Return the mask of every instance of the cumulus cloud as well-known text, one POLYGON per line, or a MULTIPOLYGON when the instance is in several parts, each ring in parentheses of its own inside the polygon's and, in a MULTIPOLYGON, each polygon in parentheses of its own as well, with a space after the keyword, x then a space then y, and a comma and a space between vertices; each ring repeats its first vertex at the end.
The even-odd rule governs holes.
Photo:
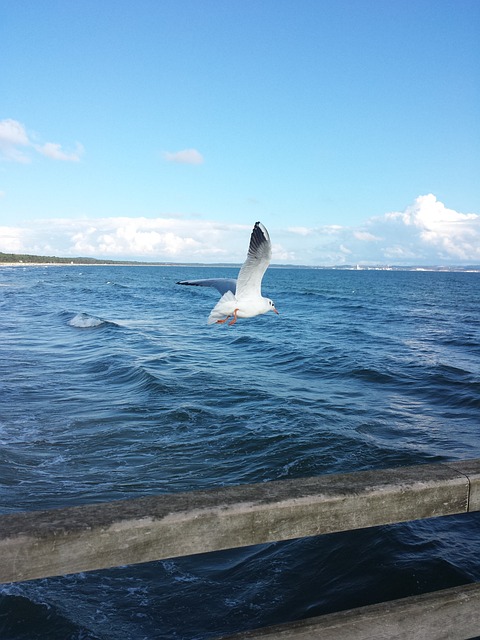
POLYGON ((359 227, 351 227, 336 225, 325 225, 314 227, 295 227, 287 229, 292 236, 287 240, 298 262, 305 264, 336 265, 355 263, 371 264, 426 265, 480 264, 480 215, 473 213, 462 213, 447 207, 432 194, 418 196, 404 211, 386 213, 382 216, 369 218, 359 227))
POLYGON ((421 244, 424 251, 434 252, 441 258, 445 260, 454 259, 464 262, 469 260, 480 261, 480 216, 474 213, 460 213, 453 209, 449 209, 432 194, 417 197, 414 203, 403 212, 388 213, 384 216, 383 225, 388 226, 398 226, 399 223, 411 231, 410 235, 412 243, 421 244))
POLYGON ((193 148, 187 149, 175 152, 164 152, 164 158, 169 162, 184 164, 188 164, 197 165, 204 163, 204 159, 201 153, 197 150, 193 148))
POLYGON ((55 219, 36 221, 22 227, 5 227, 0 230, 0 251, 46 255, 97 257, 154 261, 179 262, 240 262, 244 260, 251 227, 239 225, 226 225, 218 222, 172 218, 144 218, 112 217, 96 219, 55 219))
POLYGON ((206 250, 201 241, 185 233, 187 229, 182 229, 178 222, 175 226, 170 219, 122 218, 108 218, 94 221, 84 227, 80 225, 70 236, 71 242, 69 252, 78 255, 102 255, 110 257, 120 256, 125 257, 142 257, 150 259, 171 260, 188 254, 200 256, 206 250))
POLYGON ((29 234, 29 230, 21 227, 4 226, 0 226, 0 251, 7 253, 25 253, 24 248, 30 244, 29 234))
MULTIPOLYGON (((325 265, 365 264, 430 265, 480 264, 480 216, 474 213, 461 213, 446 207, 432 195, 420 196, 403 211, 386 213, 382 216, 370 218, 357 228, 337 225, 284 228, 268 225, 273 244, 273 262, 284 264, 325 265)), ((46 255, 73 256, 154 261, 159 262, 240 263, 244 261, 252 225, 238 225, 199 219, 189 219, 173 216, 150 218, 115 217, 94 219, 54 219, 37 221, 26 224, 0 228, 0 251, 46 255)))
POLYGON ((47 142, 40 144, 35 142, 33 136, 29 134, 23 124, 13 119, 5 119, 0 122, 0 159, 27 164, 32 161, 32 152, 36 152, 51 159, 69 162, 78 162, 84 151, 83 146, 78 142, 73 152, 66 152, 59 143, 47 142))

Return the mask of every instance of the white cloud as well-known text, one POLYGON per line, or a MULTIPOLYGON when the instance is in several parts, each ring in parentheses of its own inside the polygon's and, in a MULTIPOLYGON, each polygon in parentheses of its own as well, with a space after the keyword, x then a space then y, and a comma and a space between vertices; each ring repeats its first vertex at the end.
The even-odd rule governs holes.
POLYGON ((151 261, 192 262, 240 262, 244 260, 251 228, 238 225, 229 225, 208 221, 171 218, 136 218, 119 217, 115 218, 85 219, 55 219, 36 221, 24 227, 5 227, 0 230, 0 251, 68 256, 103 257, 115 259, 143 259, 151 261), (242 236, 243 242, 237 239, 242 236))
POLYGON ((0 226, 0 251, 7 253, 26 253, 23 248, 28 245, 28 231, 19 227, 0 226))
POLYGON ((15 162, 24 163, 30 163, 32 159, 30 151, 34 151, 48 158, 61 161, 74 162, 78 162, 84 151, 82 144, 78 143, 74 152, 65 152, 59 143, 48 142, 41 144, 37 144, 33 141, 33 137, 29 135, 24 125, 16 120, 10 119, 5 119, 0 122, 0 158, 15 162))
MULTIPOLYGON (((279 263, 290 264, 295 264, 296 260, 295 252, 285 249, 282 244, 272 242, 272 256, 274 261, 279 263)), ((245 247, 245 254, 242 259, 244 259, 246 254, 246 245, 245 247)))
POLYGON ((462 213, 448 208, 433 195, 429 194, 417 197, 413 203, 402 212, 392 212, 366 220, 363 225, 356 227, 345 227, 338 225, 325 225, 314 227, 289 227, 284 243, 296 258, 296 262, 301 264, 336 265, 358 263, 368 264, 429 265, 480 264, 480 216, 474 213, 462 213))
POLYGON ((190 253, 194 255, 201 254, 203 249, 201 243, 193 237, 185 237, 174 230, 169 230, 169 221, 164 219, 157 219, 151 220, 143 218, 134 219, 126 218, 110 218, 96 221, 89 224, 88 228, 76 230, 71 236, 72 243, 69 250, 70 254, 132 257, 143 257, 152 260, 172 260, 176 257, 190 253))
POLYGON ((297 234, 301 236, 307 236, 311 234, 313 230, 306 227, 300 227, 302 226, 299 227, 289 227, 288 230, 290 233, 297 234))
POLYGON ((354 231, 353 233, 355 238, 358 240, 362 241, 369 242, 380 240, 381 239, 374 235, 369 232, 363 231, 354 231))
MULTIPOLYGON (((323 265, 330 266, 348 264, 416 264, 420 265, 459 264, 480 264, 480 216, 473 213, 461 213, 447 208, 432 195, 420 196, 403 211, 387 213, 379 217, 372 217, 359 227, 343 227, 339 225, 327 225, 312 227, 279 228, 268 224, 273 244, 273 262, 285 264, 323 265)), ((227 224, 213 221, 168 216, 153 218, 116 217, 95 219, 56 219, 37 221, 26 224, 0 228, 0 251, 52 255, 176 262, 220 262, 241 263, 245 258, 252 225, 227 224)))
POLYGON ((368 223, 370 227, 379 231, 379 235, 395 240, 395 244, 385 246, 384 253, 387 258, 392 254, 392 247, 398 247, 394 253, 398 253, 398 248, 403 247, 405 255, 418 258, 425 262, 450 262, 465 263, 480 262, 480 216, 474 213, 462 213, 449 209, 432 194, 418 196, 413 204, 406 208, 405 212, 396 212, 388 213, 379 218, 372 218, 368 223))
POLYGON ((479 217, 475 214, 465 214, 459 213, 454 210, 446 208, 444 204, 438 201, 433 194, 416 197, 415 202, 402 213, 394 213, 386 214, 386 218, 392 218, 401 217, 403 221, 406 225, 413 225, 422 229, 432 229, 439 228, 446 224, 464 222, 470 220, 474 220, 479 217))
POLYGON ((204 163, 204 159, 201 153, 195 149, 191 148, 175 152, 166 152, 163 154, 165 159, 169 162, 184 164, 189 164, 198 165, 204 163))
POLYGON ((71 162, 79 162, 84 152, 83 144, 77 143, 75 151, 67 153, 63 150, 60 144, 54 143, 46 143, 42 145, 35 146, 35 148, 40 154, 52 159, 57 160, 71 162))
POLYGON ((27 147, 31 144, 25 129, 24 125, 19 122, 12 119, 0 120, 0 154, 4 159, 17 162, 24 163, 30 162, 30 158, 24 153, 23 148, 27 147))
POLYGON ((25 130, 24 125, 12 119, 6 119, 0 122, 0 140, 5 144, 25 146, 29 144, 29 140, 25 130))

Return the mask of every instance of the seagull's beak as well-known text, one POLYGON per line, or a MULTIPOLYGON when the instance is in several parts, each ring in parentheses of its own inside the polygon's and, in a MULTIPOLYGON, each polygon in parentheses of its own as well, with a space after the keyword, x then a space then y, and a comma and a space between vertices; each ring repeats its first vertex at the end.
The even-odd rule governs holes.
POLYGON ((278 316, 279 314, 279 313, 276 308, 273 308, 273 310, 278 316))

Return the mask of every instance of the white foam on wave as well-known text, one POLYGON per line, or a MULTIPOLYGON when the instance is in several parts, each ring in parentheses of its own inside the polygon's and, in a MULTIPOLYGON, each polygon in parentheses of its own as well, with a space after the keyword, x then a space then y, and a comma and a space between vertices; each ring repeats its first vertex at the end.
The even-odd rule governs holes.
POLYGON ((79 313, 69 320, 67 324, 74 327, 79 328, 92 328, 97 327, 103 325, 105 321, 97 317, 89 315, 85 313, 79 313))

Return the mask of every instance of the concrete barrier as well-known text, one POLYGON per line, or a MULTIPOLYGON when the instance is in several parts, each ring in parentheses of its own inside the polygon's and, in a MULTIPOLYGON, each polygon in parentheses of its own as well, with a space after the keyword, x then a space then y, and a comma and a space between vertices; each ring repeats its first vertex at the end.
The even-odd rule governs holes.
POLYGON ((217 550, 362 528, 405 521, 464 513, 480 509, 480 459, 454 463, 416 466, 222 488, 204 491, 166 495, 44 511, 25 512, 0 516, 0 582, 13 582, 132 564, 217 550))
POLYGON ((480 584, 471 584, 464 586, 378 604, 307 619, 296 622, 259 629, 224 637, 218 640, 419 640, 468 640, 480 634, 480 584))

